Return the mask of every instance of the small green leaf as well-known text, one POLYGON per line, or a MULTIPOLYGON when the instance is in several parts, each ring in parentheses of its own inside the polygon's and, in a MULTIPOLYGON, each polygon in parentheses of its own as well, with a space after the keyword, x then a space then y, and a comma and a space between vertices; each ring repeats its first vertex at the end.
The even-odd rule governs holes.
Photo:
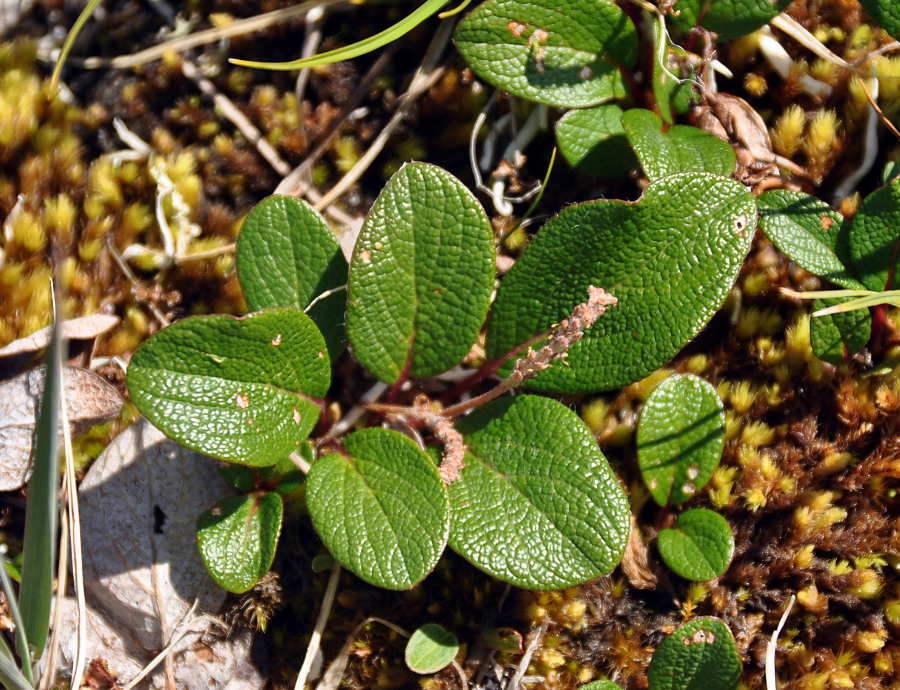
MULTIPOLYGON (((866 308, 852 311, 814 317, 810 320, 810 339, 813 352, 819 359, 837 365, 844 363, 848 357, 857 353, 867 344, 871 334, 872 315, 866 308)), ((820 299, 815 301, 813 309, 815 311, 844 302, 840 299, 820 299)))
POLYGON ((638 460, 643 478, 654 500, 661 506, 684 503, 707 483, 720 462, 724 446, 725 420, 723 404, 714 387, 709 383, 693 375, 673 375, 662 382, 652 392, 642 410, 637 432, 637 446, 638 460))
POLYGON ((878 24, 882 28, 895 39, 900 39, 900 7, 895 0, 860 0, 860 3, 866 11, 878 24))
POLYGON ((527 384, 540 390, 560 392, 595 392, 620 387, 640 380, 669 360, 703 328, 728 295, 750 246, 758 215, 751 193, 737 181, 706 173, 680 173, 651 182, 638 202, 596 201, 569 206, 547 223, 503 280, 488 324, 487 355, 494 360, 566 318, 586 298, 590 284, 605 289, 619 300, 615 306, 602 316, 568 352, 566 364, 556 363, 527 384))
POLYGON ((900 178, 890 184, 875 191, 863 200, 854 219, 849 239, 850 252, 854 268, 861 281, 866 288, 879 291, 900 288, 900 278, 894 268, 900 246, 900 178))
POLYGON ((610 572, 622 557, 629 532, 630 516, 626 495, 586 425, 570 410, 552 399, 525 395, 498 399, 475 410, 456 424, 469 449, 460 479, 450 486, 452 513, 450 547, 487 573, 520 587, 532 589, 557 589, 573 586, 610 572))
POLYGON ((663 641, 656 650, 647 671, 649 690, 737 690, 740 681, 741 664, 731 632, 721 619, 710 617, 700 617, 685 623, 663 641))
POLYGON ((410 439, 396 432, 379 428, 369 428, 350 434, 344 441, 345 453, 335 453, 316 459, 307 478, 307 502, 313 524, 328 549, 341 564, 368 582, 389 589, 406 589, 421 581, 435 566, 447 542, 450 515, 447 491, 435 466, 427 455, 410 439))
POLYGON ((579 690, 622 690, 620 685, 610 680, 595 680, 585 685, 579 686, 579 690))
POLYGON ((274 492, 258 492, 248 496, 230 496, 219 501, 215 507, 200 516, 197 523, 198 548, 206 566, 215 581, 226 590, 235 593, 243 593, 252 588, 268 571, 273 561, 282 525, 283 509, 281 496, 274 492))
POLYGON ((635 108, 627 111, 622 118, 622 123, 630 144, 637 155, 648 178, 654 180, 675 173, 693 171, 705 171, 727 176, 734 172, 736 161, 735 152, 729 144, 697 128, 684 125, 675 125, 663 132, 663 123, 658 116, 649 111, 635 108))
POLYGON ((347 331, 357 359, 381 380, 394 384, 405 371, 419 377, 440 374, 460 362, 474 343, 488 309, 494 280, 495 249, 491 224, 476 198, 454 177, 437 166, 411 162, 395 174, 379 196, 362 226, 351 263, 348 291, 347 331))
POLYGON ((240 319, 222 315, 188 318, 164 329, 145 342, 133 355, 127 373, 127 387, 138 409, 159 429, 185 446, 220 459, 253 466, 273 465, 296 449, 307 438, 318 420, 319 408, 309 397, 324 397, 330 384, 330 366, 322 335, 307 316, 292 307, 259 312, 240 319))
MULTIPOLYGON (((284 496, 298 490, 306 482, 306 474, 288 457, 270 468, 263 468, 267 470, 272 469, 271 477, 267 480, 273 486, 273 490, 284 496)), ((309 441, 305 441, 296 451, 298 455, 311 464, 314 459, 314 452, 309 441)))
POLYGON ((760 211, 759 227, 786 256, 808 271, 850 289, 860 289, 864 286, 850 273, 849 236, 850 227, 840 214, 815 197, 791 190, 770 190, 760 195, 756 201, 760 211))
POLYGON ((473 70, 485 81, 512 94, 543 104, 573 108, 590 106, 627 95, 620 68, 629 69, 635 65, 637 53, 637 36, 632 22, 612 0, 573 0, 561 11, 556 0, 536 0, 526 3, 516 0, 489 0, 479 6, 460 22, 455 33, 457 48, 473 70))
POLYGON ((257 472, 254 468, 230 463, 222 463, 218 468, 219 476, 237 491, 242 493, 251 491, 256 485, 257 479, 257 472))
POLYGON ((560 151, 572 167, 582 173, 601 178, 612 178, 620 176, 637 167, 637 162, 626 139, 624 129, 621 123, 622 109, 615 105, 607 104, 580 110, 570 110, 557 122, 556 133, 560 151))
MULTIPOLYGON (((313 300, 326 291, 344 286, 347 281, 348 265, 333 232, 319 213, 303 200, 282 196, 272 196, 263 200, 252 209, 244 222, 236 244, 235 258, 238 277, 250 311, 292 306, 304 311, 313 300)), ((341 290, 315 303, 308 313, 325 337, 331 359, 335 359, 345 344, 344 321, 347 294, 341 290)))
POLYGON ((405 652, 405 660, 408 667, 414 672, 420 674, 428 674, 435 673, 448 665, 455 657, 459 650, 459 643, 457 637, 437 623, 429 623, 416 630, 411 636, 407 644, 405 652))
POLYGON ((523 638, 521 633, 513 628, 505 627, 501 628, 487 628, 482 631, 478 639, 478 644, 484 647, 506 653, 519 654, 523 653, 523 638))
POLYGON ((686 31, 699 24, 705 28, 718 34, 718 40, 728 40, 748 34, 760 28, 769 22, 790 4, 791 0, 676 0, 671 18, 677 26, 686 31))
POLYGON ((734 553, 734 541, 726 519, 714 511, 703 509, 691 509, 678 516, 675 529, 668 528, 661 530, 658 537, 658 546, 661 557, 668 567, 680 576, 693 581, 709 581, 719 576, 726 570, 734 553))

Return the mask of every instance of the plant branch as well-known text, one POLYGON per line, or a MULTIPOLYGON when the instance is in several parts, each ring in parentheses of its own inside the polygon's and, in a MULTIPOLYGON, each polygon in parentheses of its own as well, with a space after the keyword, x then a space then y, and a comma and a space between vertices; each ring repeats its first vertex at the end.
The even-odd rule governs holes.
POLYGON ((616 298, 600 288, 589 286, 589 299, 575 307, 571 316, 563 320, 549 338, 545 345, 536 351, 529 347, 525 356, 518 359, 508 378, 495 388, 482 395, 444 410, 441 414, 446 417, 454 417, 493 400, 512 388, 520 385, 525 381, 536 377, 540 371, 547 369, 556 360, 565 359, 569 347, 582 338, 584 333, 608 307, 616 303, 616 298))

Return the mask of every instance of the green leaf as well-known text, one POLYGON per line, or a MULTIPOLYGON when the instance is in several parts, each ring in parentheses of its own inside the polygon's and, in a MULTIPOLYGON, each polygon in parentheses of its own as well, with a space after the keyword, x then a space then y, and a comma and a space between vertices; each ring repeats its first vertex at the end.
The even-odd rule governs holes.
MULTIPOLYGON (((272 196, 263 200, 252 209, 244 222, 236 244, 236 265, 238 277, 250 311, 292 306, 304 311, 320 294, 343 286, 347 283, 348 265, 333 232, 319 213, 303 200, 281 196, 272 196)), ((331 359, 335 359, 345 344, 344 322, 346 295, 342 289, 318 302, 307 312, 325 337, 331 359)))
MULTIPOLYGON (((57 568, 57 530, 59 510, 60 464, 59 440, 60 436, 60 402, 64 385, 62 364, 66 357, 67 350, 58 326, 51 331, 50 346, 46 356, 47 367, 34 449, 34 470, 29 482, 22 553, 22 577, 19 592, 19 608, 22 619, 16 623, 24 628, 24 635, 16 634, 16 645, 25 678, 32 682, 31 660, 42 656, 49 632, 53 583, 57 568)), ((54 313, 56 325, 61 321, 58 307, 54 313)))
POLYGON ((900 278, 894 268, 900 246, 900 180, 896 180, 889 185, 878 189, 863 200, 854 219, 849 239, 849 247, 854 269, 865 287, 871 290, 888 290, 900 287, 900 278))
POLYGON ((864 287, 850 272, 849 236, 850 226, 842 216, 816 197, 789 190, 770 190, 757 197, 757 204, 760 210, 759 227, 784 254, 803 268, 819 276, 850 289, 860 289, 864 287))
POLYGON ((632 22, 612 0, 572 0, 562 12, 555 0, 536 0, 526 3, 516 0, 489 0, 479 6, 459 23, 455 35, 458 49, 471 68, 485 81, 512 94, 543 104, 567 107, 587 107, 627 95, 620 68, 629 69, 635 66, 637 53, 637 36, 632 22))
POLYGON ((670 15, 675 24, 685 31, 698 24, 718 34, 719 40, 729 40, 753 32, 769 22, 790 4, 791 0, 677 0, 672 9, 680 14, 676 16, 670 15))
MULTIPOLYGON (((262 469, 262 473, 270 473, 266 479, 267 483, 272 486, 273 490, 284 496, 298 490, 305 483, 306 475, 288 456, 275 465, 262 469)), ((311 464, 314 459, 314 452, 309 441, 305 441, 296 451, 298 455, 311 464)))
POLYGON ((621 686, 614 682, 609 680, 596 680, 579 687, 579 690, 621 690, 621 686))
POLYGON ((561 392, 591 392, 614 389, 642 379, 669 360, 704 327, 725 299, 748 251, 756 223, 756 207, 749 191, 736 181, 707 173, 681 173, 650 183, 639 202, 597 201, 570 206, 546 224, 502 282, 489 322, 487 350, 489 358, 497 359, 532 337, 544 333, 586 299, 589 284, 604 288, 618 299, 618 303, 598 319, 581 340, 569 348, 566 364, 556 363, 527 384, 541 390, 561 392))
POLYGON ((601 178, 613 178, 618 177, 637 167, 637 162, 628 143, 621 123, 622 109, 616 105, 608 104, 580 110, 569 110, 556 124, 556 134, 560 151, 572 167, 582 173, 601 178))
MULTIPOLYGON (((837 365, 844 363, 847 357, 857 353, 868 343, 871 333, 871 313, 866 309, 852 311, 814 317, 810 320, 810 339, 813 352, 819 359, 837 365)), ((844 302, 840 299, 815 300, 813 309, 815 311, 844 302)))
POLYGON ((647 671, 649 690, 736 690, 740 682, 741 664, 731 632, 721 619, 709 617, 699 617, 684 624, 662 642, 655 652, 647 671))
POLYGON ((442 373, 461 361, 474 343, 488 309, 494 278, 495 249, 491 224, 476 198, 454 177, 437 166, 413 162, 402 167, 391 179, 366 217, 354 250, 348 288, 347 332, 358 360, 381 380, 394 384, 404 372, 421 377, 442 373))
POLYGON ((651 111, 634 108, 627 111, 622 118, 622 123, 630 144, 636 153, 647 176, 651 181, 675 173, 693 171, 705 171, 727 176, 734 172, 736 161, 735 152, 729 144, 697 128, 684 125, 675 125, 663 132, 663 121, 651 111))
POLYGON ((299 447, 318 421, 319 407, 309 397, 324 397, 330 383, 330 367, 322 335, 308 317, 292 307, 259 312, 240 319, 222 315, 188 318, 164 329, 145 342, 132 357, 127 374, 128 389, 137 407, 158 428, 187 447, 217 458, 253 466, 272 465, 299 447))
POLYGON ((238 492, 250 492, 256 485, 258 476, 257 472, 254 468, 230 463, 223 463, 218 467, 218 471, 221 478, 238 492))
POLYGON ((412 440, 396 432, 379 428, 369 428, 350 434, 344 441, 344 453, 335 453, 316 459, 307 478, 307 502, 313 524, 328 549, 341 564, 368 582, 389 589, 406 589, 421 581, 435 566, 447 542, 450 514, 447 491, 433 462, 412 440))
POLYGON ((411 636, 407 644, 405 652, 405 660, 408 667, 414 672, 420 674, 428 674, 435 673, 448 665, 455 657, 459 650, 459 643, 457 637, 437 623, 429 623, 417 629, 411 636))
POLYGON ((557 589, 573 586, 610 572, 622 558, 629 531, 630 513, 625 493, 585 424, 572 411, 552 399, 525 395, 498 399, 479 408, 456 424, 469 449, 460 478, 450 486, 452 517, 450 546, 473 564, 492 575, 520 587, 532 589, 557 589))
POLYGON ((230 496, 220 500, 214 508, 203 513, 199 518, 197 524, 198 547, 204 563, 214 580, 225 589, 234 593, 243 593, 252 588, 268 571, 273 561, 282 525, 283 507, 281 496, 274 492, 258 492, 248 496, 230 496))
POLYGON ((714 387, 709 383, 693 375, 672 375, 655 388, 644 405, 637 430, 637 449, 639 466, 644 480, 654 500, 661 506, 684 503, 707 483, 720 462, 724 446, 725 418, 723 404, 714 387))
POLYGON ((888 33, 895 39, 900 39, 900 9, 895 0, 860 0, 860 3, 869 15, 888 33))
MULTIPOLYGON (((13 564, 6 558, 5 554, 0 553, 0 580, 8 614, 15 626, 15 643, 17 649, 28 649, 28 643, 25 625, 16 599, 15 592, 8 570, 13 564)), ((33 690, 33 677, 30 665, 30 653, 23 658, 23 662, 29 665, 23 665, 21 672, 17 667, 12 652, 7 645, 5 639, 0 638, 0 662, 7 661, 7 665, 0 664, 0 682, 7 688, 18 688, 23 686, 29 689, 33 690)))
POLYGON ((506 653, 519 654, 523 653, 523 638, 521 633, 513 628, 508 627, 496 628, 484 628, 478 638, 478 643, 480 646, 506 653))
POLYGON ((693 581, 708 581, 720 576, 728 566, 734 553, 734 541, 726 519, 714 511, 703 509, 690 509, 677 517, 675 529, 668 528, 661 530, 658 537, 658 546, 661 557, 668 567, 680 576, 693 581))

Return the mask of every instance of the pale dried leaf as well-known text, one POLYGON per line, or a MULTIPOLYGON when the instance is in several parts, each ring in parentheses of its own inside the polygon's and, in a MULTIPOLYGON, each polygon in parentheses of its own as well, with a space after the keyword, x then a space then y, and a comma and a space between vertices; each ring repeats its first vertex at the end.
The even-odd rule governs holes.
MULTIPOLYGON (((66 320, 62 323, 61 334, 64 339, 73 340, 91 340, 109 331, 119 324, 120 319, 113 315, 95 314, 93 315, 66 320)), ((35 352, 45 349, 49 346, 52 330, 52 325, 25 337, 12 342, 0 349, 0 357, 6 357, 35 352)))
MULTIPOLYGON (((194 601, 199 601, 195 616, 218 614, 226 593, 211 580, 196 548, 196 521, 202 511, 230 492, 229 487, 219 478, 216 462, 171 441, 143 418, 118 436, 91 467, 80 488, 83 554, 88 605, 92 609, 88 658, 102 656, 123 683, 128 682, 162 648, 194 601)), ((231 690, 251 690, 262 686, 262 679, 249 661, 250 635, 239 635, 227 640, 191 633, 178 645, 170 660, 178 688, 227 688, 231 690)), ((145 687, 165 687, 164 665, 159 666, 145 687)), ((70 658, 74 652, 74 640, 68 640, 63 651, 70 658)), ((213 624, 209 632, 219 632, 213 624)))
MULTIPOLYGON (((0 491, 16 490, 25 484, 30 477, 32 466, 31 454, 44 386, 45 367, 30 370, 0 384, 0 491)), ((71 433, 76 436, 95 425, 108 421, 119 414, 124 403, 115 388, 91 371, 75 367, 64 367, 65 392, 71 433)))

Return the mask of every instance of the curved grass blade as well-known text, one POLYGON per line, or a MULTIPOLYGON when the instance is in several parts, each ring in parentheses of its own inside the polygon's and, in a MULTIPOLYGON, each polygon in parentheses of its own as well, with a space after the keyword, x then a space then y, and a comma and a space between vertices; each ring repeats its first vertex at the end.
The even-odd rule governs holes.
MULTIPOLYGON (((4 641, 0 638, 0 657, 5 657, 12 664, 11 669, 1 664, 4 659, 0 658, 0 682, 6 687, 25 687, 30 688, 33 681, 30 656, 22 658, 23 664, 21 671, 16 665, 11 652, 4 641)), ((7 560, 4 554, 0 554, 0 580, 10 614, 16 626, 15 635, 17 648, 27 649, 27 642, 24 625, 18 605, 16 601, 14 589, 6 568, 7 560)))
POLYGON ((96 9, 103 0, 90 0, 68 33, 59 54, 51 79, 51 90, 55 89, 58 83, 61 72, 67 58, 77 38, 80 34, 84 26, 93 14, 96 9))
POLYGON ((329 64, 357 57, 366 54, 402 37, 414 28, 435 14, 450 2, 450 0, 427 0, 421 6, 408 15, 404 19, 381 32, 356 43, 311 57, 281 63, 265 62, 229 58, 230 63, 241 66, 267 70, 287 71, 329 64))

